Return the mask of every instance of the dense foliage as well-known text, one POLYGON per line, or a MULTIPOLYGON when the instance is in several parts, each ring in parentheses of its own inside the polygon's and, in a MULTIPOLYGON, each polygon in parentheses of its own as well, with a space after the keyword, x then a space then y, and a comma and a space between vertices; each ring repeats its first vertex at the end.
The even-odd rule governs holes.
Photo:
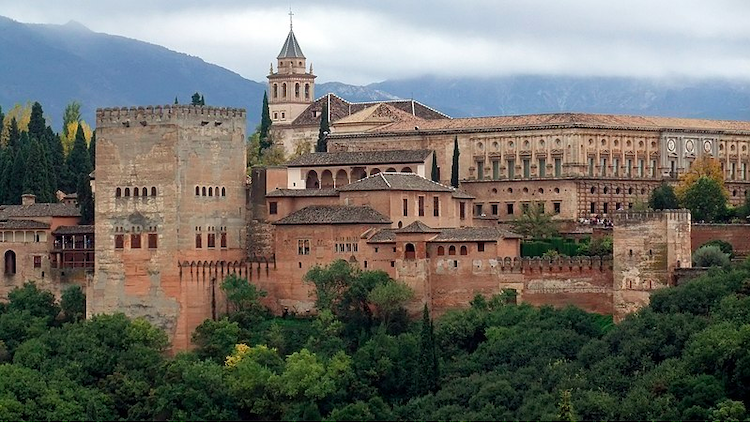
POLYGON ((7 303, 0 304, 0 418, 4 420, 354 420, 467 421, 546 420, 645 421, 649 420, 732 421, 747 419, 750 384, 750 264, 716 269, 679 287, 653 292, 651 305, 614 326, 609 317, 587 313, 575 308, 534 307, 515 303, 509 295, 475 298, 470 308, 450 311, 434 321, 425 307, 416 319, 394 325, 394 310, 403 310, 404 287, 382 288, 396 283, 380 272, 364 272, 339 261, 308 274, 309 281, 320 291, 318 316, 272 317, 259 306, 264 294, 236 277, 223 285, 235 311, 217 321, 206 321, 195 333, 196 350, 169 356, 166 335, 141 319, 130 320, 122 315, 100 315, 84 321, 81 290, 66 291, 60 304, 30 283, 12 292, 7 303), (370 302, 376 298, 389 310, 385 315, 370 302))

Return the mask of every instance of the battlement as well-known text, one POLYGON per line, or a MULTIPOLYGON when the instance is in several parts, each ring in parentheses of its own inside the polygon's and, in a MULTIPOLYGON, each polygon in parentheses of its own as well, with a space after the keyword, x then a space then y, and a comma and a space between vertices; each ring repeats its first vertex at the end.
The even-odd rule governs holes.
POLYGON ((539 257, 499 257, 495 259, 481 259, 441 258, 434 261, 434 266, 446 268, 465 268, 470 265, 474 274, 489 272, 495 273, 522 274, 545 273, 559 273, 610 272, 613 267, 613 261, 611 257, 601 257, 578 256, 572 257, 543 258, 539 257))
POLYGON ((209 124, 216 126, 221 125, 222 121, 235 119, 239 122, 244 122, 246 118, 246 109, 184 105, 159 105, 155 106, 148 106, 113 108, 99 108, 96 112, 96 127, 127 126, 136 125, 145 126, 152 124, 174 123, 179 120, 182 124, 205 126, 209 124))
POLYGON ((658 210, 636 211, 617 211, 614 213, 613 220, 615 225, 631 223, 638 223, 648 221, 660 220, 681 221, 690 222, 691 218, 690 210, 685 209, 675 209, 671 210, 658 210))

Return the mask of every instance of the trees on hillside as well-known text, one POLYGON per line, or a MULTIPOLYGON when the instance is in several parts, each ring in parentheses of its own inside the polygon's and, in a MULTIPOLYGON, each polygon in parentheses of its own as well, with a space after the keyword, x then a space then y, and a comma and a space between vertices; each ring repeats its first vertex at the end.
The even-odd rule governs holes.
POLYGON ((725 187, 715 179, 705 176, 701 176, 691 185, 686 188, 682 195, 682 201, 683 206, 691 211, 693 220, 698 221, 714 222, 723 218, 726 214, 726 207, 727 199, 725 187))
POLYGON ((648 203, 649 207, 655 210, 674 209, 679 208, 679 203, 673 188, 669 185, 663 182, 659 187, 652 191, 648 203))

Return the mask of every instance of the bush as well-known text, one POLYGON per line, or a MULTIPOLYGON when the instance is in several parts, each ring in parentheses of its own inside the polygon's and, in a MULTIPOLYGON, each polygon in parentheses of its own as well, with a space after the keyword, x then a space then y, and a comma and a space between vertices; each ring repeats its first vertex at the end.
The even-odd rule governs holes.
POLYGON ((693 253, 692 260, 695 266, 702 267, 726 266, 730 263, 729 255, 724 253, 717 245, 709 245, 707 246, 702 246, 693 253))
POLYGON ((730 259, 734 257, 733 250, 733 246, 729 242, 722 240, 711 240, 701 245, 701 248, 707 246, 717 246, 723 253, 728 255, 730 259))

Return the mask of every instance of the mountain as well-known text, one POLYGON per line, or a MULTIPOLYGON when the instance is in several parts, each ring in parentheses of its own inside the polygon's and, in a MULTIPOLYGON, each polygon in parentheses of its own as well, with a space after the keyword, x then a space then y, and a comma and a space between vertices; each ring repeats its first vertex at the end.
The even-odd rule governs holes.
POLYGON ((248 80, 233 72, 195 57, 169 50, 163 47, 127 38, 94 32, 75 22, 62 25, 23 24, 0 16, 0 104, 6 110, 18 102, 38 101, 43 105, 46 117, 51 120, 55 130, 60 130, 63 110, 68 103, 74 100, 81 102, 83 118, 93 125, 95 108, 102 107, 172 104, 176 96, 181 103, 189 103, 194 92, 201 92, 209 105, 247 108, 250 125, 260 120, 260 108, 265 85, 248 80))

